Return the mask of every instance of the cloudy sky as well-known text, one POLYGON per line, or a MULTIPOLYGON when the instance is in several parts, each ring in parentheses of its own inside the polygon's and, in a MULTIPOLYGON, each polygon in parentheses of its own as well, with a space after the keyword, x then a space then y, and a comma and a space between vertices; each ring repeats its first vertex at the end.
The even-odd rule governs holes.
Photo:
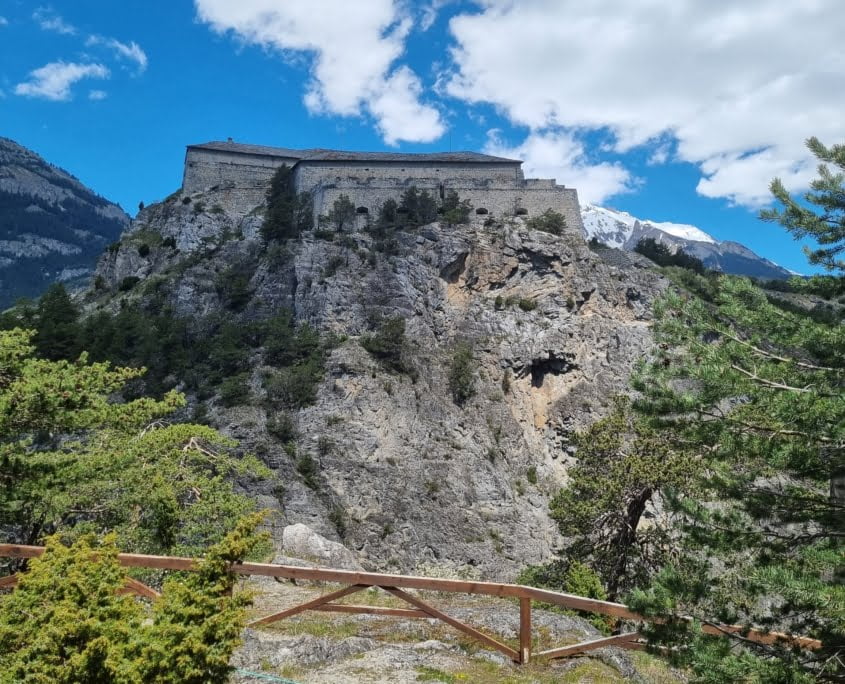
POLYGON ((581 200, 628 211, 643 218, 695 224, 720 239, 735 239, 792 269, 807 270, 801 253, 787 235, 755 219, 757 210, 768 202, 768 182, 776 175, 795 191, 806 187, 816 169, 802 142, 813 134, 828 143, 845 141, 845 54, 841 42, 845 5, 841 0, 745 0, 741 3, 664 0, 418 0, 173 0, 169 2, 69 0, 46 3, 0 0, 0 133, 30 147, 131 211, 178 188, 185 144, 231 137, 239 141, 283 146, 418 151, 471 149, 524 159, 527 176, 552 177, 579 190, 581 200))

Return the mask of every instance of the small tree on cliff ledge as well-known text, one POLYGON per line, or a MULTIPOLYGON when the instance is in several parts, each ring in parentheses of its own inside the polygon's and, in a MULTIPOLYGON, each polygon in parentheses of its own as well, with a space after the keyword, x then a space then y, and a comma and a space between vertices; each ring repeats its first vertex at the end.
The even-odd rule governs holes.
POLYGON ((274 241, 279 241, 298 237, 302 231, 311 229, 313 221, 313 209, 311 197, 308 193, 297 194, 294 187, 292 169, 286 165, 281 165, 273 175, 266 196, 267 206, 264 223, 261 228, 261 235, 265 242, 274 241))

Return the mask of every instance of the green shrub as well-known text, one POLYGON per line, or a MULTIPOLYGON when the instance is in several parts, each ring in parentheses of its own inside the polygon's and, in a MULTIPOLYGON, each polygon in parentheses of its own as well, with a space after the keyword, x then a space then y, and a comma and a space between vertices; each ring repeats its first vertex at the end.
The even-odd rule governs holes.
POLYGON ((282 408, 295 409, 310 405, 316 400, 317 389, 323 374, 323 368, 314 361, 309 361, 304 363, 274 371, 265 378, 264 385, 270 407, 275 409, 282 408))
POLYGON ((182 204, 185 205, 189 204, 193 201, 192 200, 190 196, 184 196, 182 200, 182 204))
POLYGON ((528 312, 532 311, 536 309, 537 305, 536 301, 527 299, 520 299, 518 303, 519 308, 524 311, 528 312))
POLYGON ((226 308, 235 311, 241 311, 249 301, 252 296, 253 291, 250 286, 251 279, 255 272, 256 262, 240 261, 219 274, 215 281, 217 292, 226 308))
POLYGON ((328 517, 329 521, 333 524, 338 534, 341 538, 345 537, 347 531, 346 516, 345 510, 341 506, 336 506, 329 512, 328 517))
POLYGON ((127 276, 122 279, 119 285, 119 291, 128 291, 134 288, 136 284, 140 282, 141 278, 136 276, 127 276))
POLYGON ((150 253, 150 246, 145 243, 138 246, 138 254, 143 258, 147 257, 150 253))
POLYGON ((563 214, 552 209, 548 209, 538 216, 529 218, 526 225, 532 230, 538 230, 557 235, 561 235, 567 228, 567 223, 563 214))
POLYGON ((417 226, 431 223, 437 219, 437 204, 435 198, 426 190, 419 191, 415 186, 411 186, 402 194, 397 211, 397 217, 400 223, 404 222, 407 225, 417 226))
POLYGON ((288 413, 284 412, 277 412, 267 419, 266 426, 267 432, 283 443, 292 442, 296 441, 298 434, 294 421, 288 413))
POLYGON ((333 231, 320 228, 313 231, 314 238, 331 242, 335 240, 336 233, 333 231))
POLYGON ((362 347, 385 366, 398 372, 404 372, 408 370, 406 359, 405 320, 398 316, 383 321, 374 334, 363 336, 360 341, 362 347))
POLYGON ((313 226, 313 200, 309 193, 296 194, 293 182, 292 169, 285 164, 277 169, 272 178, 266 196, 267 207, 260 233, 265 242, 280 241, 298 237, 303 230, 310 230, 313 226))
POLYGON ((315 490, 319 488, 319 482, 318 478, 319 472, 318 465, 314 458, 307 452, 303 452, 297 459, 295 467, 298 474, 302 477, 305 484, 310 488, 315 490))
POLYGON ((454 400, 457 404, 462 405, 476 393, 475 385, 474 362, 472 349, 468 343, 462 341, 456 345, 450 362, 448 374, 448 384, 454 400))
POLYGON ((106 282, 102 275, 97 275, 94 279, 94 288, 97 290, 101 290, 106 289, 106 282))
POLYGON ((336 274, 339 267, 345 265, 346 259, 342 256, 338 255, 334 255, 329 260, 323 270, 322 274, 325 279, 333 276, 336 274))
POLYGON ((444 220, 450 224, 468 224, 470 216, 473 206, 469 200, 460 200, 458 193, 452 189, 447 192, 443 201, 442 210, 444 220))
POLYGON ((221 384, 219 390, 221 402, 224 406, 229 407, 246 403, 250 394, 248 382, 248 374, 242 373, 224 379, 221 384))
POLYGON ((704 275, 708 271, 701 260, 686 253, 681 249, 678 249, 674 252, 667 246, 653 238, 643 238, 638 241, 634 251, 646 257, 655 263, 661 266, 675 266, 691 270, 700 275, 704 275))
POLYGON ((221 214, 225 213, 223 207, 219 204, 214 204, 211 208, 210 213, 215 214, 221 214))
POLYGON ((340 231, 350 227, 350 225, 354 225, 356 214, 356 209, 354 205, 346 194, 341 194, 334 202, 331 210, 328 215, 328 220, 340 231))
POLYGON ((175 237, 171 236, 166 238, 162 241, 162 246, 168 248, 172 249, 176 249, 176 241, 175 237))
POLYGON ((530 465, 526 472, 526 480, 533 485, 536 485, 538 481, 538 478, 536 466, 530 465))

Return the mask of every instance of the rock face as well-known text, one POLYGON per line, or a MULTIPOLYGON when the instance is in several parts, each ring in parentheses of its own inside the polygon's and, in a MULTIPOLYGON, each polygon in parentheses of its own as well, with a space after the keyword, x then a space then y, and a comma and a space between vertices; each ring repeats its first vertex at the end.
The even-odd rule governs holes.
POLYGON ((128 225, 129 217, 117 206, 94 194, 70 174, 49 164, 35 153, 5 138, 0 138, 0 311, 20 297, 36 297, 53 281, 80 282, 90 276, 98 256, 109 243, 113 242, 128 225))
POLYGON ((282 534, 282 551, 291 555, 314 561, 329 568, 349 570, 359 570, 363 569, 354 556, 343 544, 329 540, 313 531, 308 526, 300 523, 284 527, 282 534))
POLYGON ((142 211, 118 249, 105 253, 97 269, 112 294, 90 293, 91 306, 119 307, 121 299, 154 300, 184 317, 216 314, 238 321, 258 320, 286 308, 321 331, 339 336, 314 404, 295 412, 299 453, 312 453, 318 466, 317 487, 307 487, 288 451, 266 431, 269 415, 263 406, 260 361, 253 365, 251 398, 246 405, 223 409, 214 398, 206 404, 212 423, 260 455, 285 484, 283 496, 254 492, 277 511, 276 541, 282 547, 284 526, 302 523, 327 538, 341 539, 366 569, 509 579, 524 565, 548 560, 561 540, 548 514, 548 501, 564 482, 573 454, 572 433, 603 415, 614 394, 624 390, 633 364, 650 350, 651 301, 666 287, 661 276, 623 259, 617 267, 593 253, 579 234, 557 236, 527 229, 521 219, 456 226, 436 224, 397 233, 395 254, 384 254, 368 232, 342 234, 329 241, 308 233, 284 245, 262 245, 258 233, 262 220, 259 211, 240 219, 232 216, 212 194, 185 203, 180 196, 142 211), (379 320, 398 316, 405 319, 408 363, 416 372, 402 374, 387 370, 359 344, 379 320), (250 300, 237 314, 226 310, 215 282, 236 264, 249 271, 250 300), (459 344, 472 349, 473 397, 457 404, 449 385, 449 368, 459 344), (129 293, 117 292, 127 276, 142 279, 129 293))

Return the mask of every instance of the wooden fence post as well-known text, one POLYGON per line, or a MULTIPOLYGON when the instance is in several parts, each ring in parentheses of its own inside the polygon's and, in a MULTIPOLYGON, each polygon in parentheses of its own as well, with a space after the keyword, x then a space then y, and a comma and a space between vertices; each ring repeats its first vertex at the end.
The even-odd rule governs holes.
POLYGON ((520 630, 519 634, 520 642, 520 664, 524 665, 530 663, 532 640, 531 609, 531 597, 520 597, 520 630))

